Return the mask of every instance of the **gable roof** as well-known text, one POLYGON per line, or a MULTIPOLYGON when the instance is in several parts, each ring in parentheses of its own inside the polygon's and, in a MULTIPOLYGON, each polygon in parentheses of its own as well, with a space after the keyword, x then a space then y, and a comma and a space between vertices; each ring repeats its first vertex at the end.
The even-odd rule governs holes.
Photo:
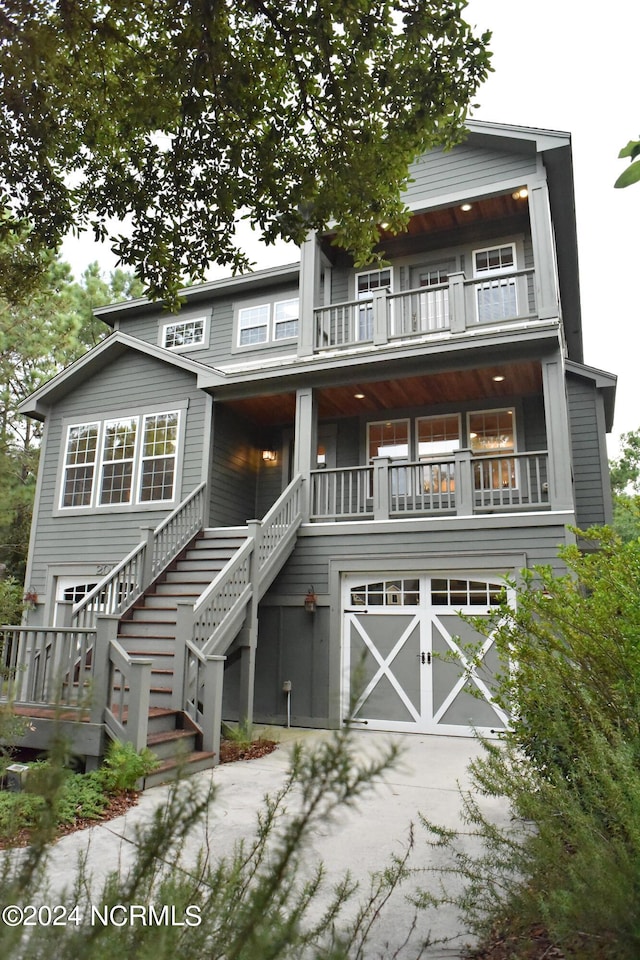
POLYGON ((165 348, 138 339, 120 331, 115 331, 84 355, 59 373, 21 402, 18 408, 20 413, 40 420, 44 420, 51 406, 82 383, 89 379, 96 371, 113 362, 127 351, 133 350, 198 376, 204 373, 211 374, 212 368, 192 359, 173 353, 165 348))

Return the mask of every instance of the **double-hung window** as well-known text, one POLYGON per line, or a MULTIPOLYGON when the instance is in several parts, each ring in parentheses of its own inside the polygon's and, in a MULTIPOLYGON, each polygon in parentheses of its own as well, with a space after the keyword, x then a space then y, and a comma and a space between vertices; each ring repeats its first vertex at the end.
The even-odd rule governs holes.
POLYGON ((156 412, 68 426, 59 509, 92 508, 171 502, 175 496, 180 415, 179 411, 156 412))
POLYGON ((238 332, 237 339, 238 346, 243 347, 266 344, 297 337, 298 333, 299 301, 297 297, 277 301, 250 305, 238 308, 237 317, 238 332))
POLYGON ((482 323, 514 318, 518 315, 516 280, 513 274, 516 269, 516 260, 515 245, 511 243, 503 246, 474 251, 473 256, 474 277, 484 281, 476 284, 477 311, 478 321, 482 323))
POLYGON ((482 491, 496 491, 507 488, 514 488, 518 486, 516 462, 513 456, 516 449, 514 409, 510 408, 468 413, 468 427, 469 443, 474 455, 477 459, 474 464, 474 481, 476 489, 482 491))
POLYGON ((391 284, 391 269, 384 269, 356 275, 356 286, 357 300, 367 301, 358 307, 357 318, 357 328, 355 332, 355 340, 360 341, 373 340, 373 291, 381 289, 389 289, 391 284))

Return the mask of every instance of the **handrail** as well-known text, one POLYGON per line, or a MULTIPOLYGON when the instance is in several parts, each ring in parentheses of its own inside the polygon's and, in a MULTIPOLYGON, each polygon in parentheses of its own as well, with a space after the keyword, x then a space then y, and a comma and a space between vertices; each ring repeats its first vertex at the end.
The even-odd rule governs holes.
POLYGON ((206 482, 201 482, 147 537, 138 544, 81 600, 73 606, 72 625, 93 628, 97 614, 120 614, 135 602, 159 574, 179 553, 203 526, 206 482))
POLYGON ((96 634, 95 629, 3 625, 0 629, 0 666, 3 682, 0 689, 0 702, 12 701, 50 707, 61 706, 70 709, 86 709, 88 705, 88 696, 93 676, 94 661, 92 655, 96 634))

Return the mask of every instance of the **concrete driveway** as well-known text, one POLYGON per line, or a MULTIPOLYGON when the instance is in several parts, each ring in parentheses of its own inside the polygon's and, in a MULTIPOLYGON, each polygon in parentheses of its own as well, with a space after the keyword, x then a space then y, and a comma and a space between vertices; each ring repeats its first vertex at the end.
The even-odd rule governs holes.
MULTIPOLYGON (((383 744, 394 740, 403 748, 400 764, 386 773, 383 782, 367 793, 355 810, 342 810, 334 822, 318 826, 303 859, 310 867, 322 860, 330 886, 348 870, 361 882, 366 895, 370 872, 382 869, 392 854, 401 854, 406 847, 410 823, 417 823, 419 812, 444 827, 465 830, 460 820, 461 804, 459 788, 468 787, 467 766, 470 759, 480 754, 483 748, 474 739, 419 735, 386 734, 369 731, 353 731, 358 756, 371 757, 383 744)), ((207 841, 213 858, 228 854, 238 840, 253 835, 257 811, 266 793, 275 793, 286 780, 291 740, 302 740, 309 748, 332 735, 326 731, 272 729, 271 734, 281 742, 276 751, 260 759, 223 765, 194 777, 206 781, 212 776, 218 792, 206 824, 196 828, 186 847, 184 857, 194 859, 207 841)), ((49 873, 52 892, 71 887, 77 856, 89 850, 89 865, 97 882, 113 869, 124 869, 134 850, 135 833, 167 799, 169 787, 161 786, 145 791, 139 804, 123 817, 61 839, 54 848, 49 873)), ((454 908, 420 913, 412 939, 397 955, 399 960, 417 957, 417 944, 429 937, 448 941, 430 946, 424 954, 431 959, 459 957, 467 937, 454 908)), ((403 941, 415 914, 405 895, 429 883, 428 874, 414 876, 389 901, 370 941, 365 960, 394 957, 395 947, 403 941)), ((445 855, 426 846, 424 829, 417 827, 413 866, 428 869, 445 855)), ((507 821, 507 805, 489 801, 486 808, 495 821, 507 821)))

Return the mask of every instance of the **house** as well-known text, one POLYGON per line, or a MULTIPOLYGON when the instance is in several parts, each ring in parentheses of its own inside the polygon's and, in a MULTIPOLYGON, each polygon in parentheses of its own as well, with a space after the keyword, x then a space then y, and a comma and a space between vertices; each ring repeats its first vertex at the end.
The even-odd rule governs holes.
POLYGON ((605 436, 612 424, 616 377, 583 361, 570 135, 566 133, 469 121, 467 140, 449 152, 434 150, 414 161, 405 197, 412 214, 406 234, 381 237, 387 265, 359 269, 328 235, 308 236, 297 263, 186 289, 182 311, 174 316, 143 299, 99 309, 114 333, 31 396, 21 411, 45 422, 26 587, 37 598, 23 627, 5 630, 4 654, 18 708, 32 719, 29 743, 47 741, 54 704, 77 750, 94 762, 109 735, 170 752, 181 736, 199 763, 215 762, 221 717, 335 728, 349 715, 369 729, 467 735, 472 727, 491 733, 507 722, 490 695, 496 655, 488 638, 482 664, 471 670, 461 646, 474 632, 457 614, 489 615, 506 579, 537 563, 558 565, 557 548, 573 538, 570 528, 608 522, 611 514, 605 436))

